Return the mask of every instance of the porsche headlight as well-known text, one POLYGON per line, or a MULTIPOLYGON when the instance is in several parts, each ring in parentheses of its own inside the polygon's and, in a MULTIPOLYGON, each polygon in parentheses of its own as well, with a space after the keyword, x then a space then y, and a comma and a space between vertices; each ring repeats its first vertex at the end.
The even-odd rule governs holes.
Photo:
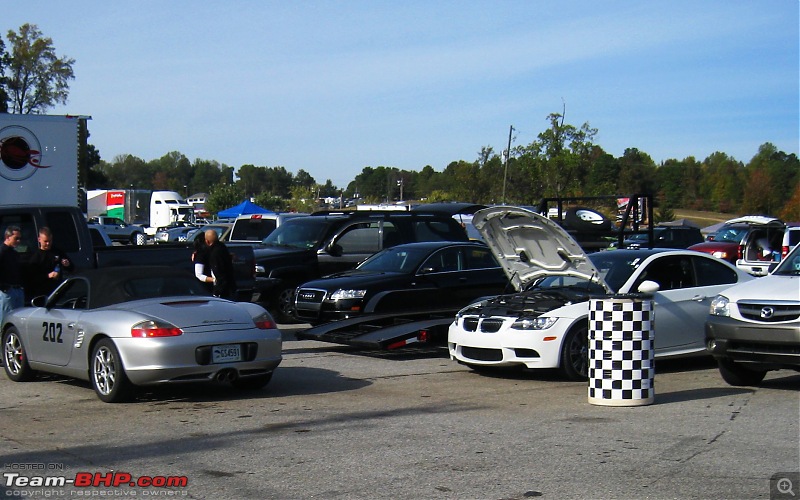
POLYGON ((730 316, 730 302, 728 298, 722 295, 718 295, 711 301, 709 314, 717 316, 730 316))
POLYGON ((363 299, 366 293, 366 290, 340 289, 336 289, 331 295, 330 298, 332 300, 355 299, 363 299))
POLYGON ((519 318, 512 324, 511 328, 518 330, 543 330, 552 327, 556 322, 558 318, 554 317, 540 317, 534 318, 519 318))

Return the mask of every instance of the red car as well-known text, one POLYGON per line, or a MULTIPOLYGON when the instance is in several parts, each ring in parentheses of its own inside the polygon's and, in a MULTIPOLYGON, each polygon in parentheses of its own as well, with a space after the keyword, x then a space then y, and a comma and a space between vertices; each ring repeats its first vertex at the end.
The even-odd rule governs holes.
POLYGON ((757 276, 761 276, 767 274, 769 270, 780 258, 781 243, 786 224, 776 218, 764 216, 744 216, 727 221, 719 230, 708 237, 706 242, 700 243, 689 247, 689 249, 703 252, 728 261, 744 271, 757 276))
POLYGON ((738 256, 739 244, 743 240, 750 230, 751 225, 744 223, 726 223, 716 232, 708 236, 706 241, 688 247, 688 249, 710 254, 716 257, 735 264, 738 256))

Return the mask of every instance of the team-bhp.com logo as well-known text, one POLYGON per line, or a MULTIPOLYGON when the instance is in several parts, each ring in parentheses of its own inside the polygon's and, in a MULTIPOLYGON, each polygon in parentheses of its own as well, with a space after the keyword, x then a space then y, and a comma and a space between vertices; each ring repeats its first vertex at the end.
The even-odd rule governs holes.
POLYGON ((40 142, 33 132, 23 126, 12 125, 0 129, 0 176, 11 181, 20 181, 30 178, 39 168, 49 168, 42 164, 42 150, 40 142))
POLYGON ((122 487, 143 488, 184 488, 188 486, 188 476, 141 476, 135 477, 127 472, 111 472, 107 473, 93 472, 77 472, 74 478, 68 478, 64 475, 54 476, 25 476, 15 472, 3 472, 3 485, 12 488, 55 488, 71 486, 76 488, 105 487, 118 488, 122 487))

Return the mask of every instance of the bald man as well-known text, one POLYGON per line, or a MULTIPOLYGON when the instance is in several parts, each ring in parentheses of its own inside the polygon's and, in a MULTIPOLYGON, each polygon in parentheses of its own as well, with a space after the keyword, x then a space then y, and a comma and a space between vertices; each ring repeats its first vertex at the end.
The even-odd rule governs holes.
POLYGON ((235 299, 235 278, 232 260, 232 257, 224 243, 218 241, 218 236, 215 230, 210 229, 205 232, 205 240, 207 247, 206 251, 208 266, 214 279, 213 295, 219 297, 231 300, 235 299))

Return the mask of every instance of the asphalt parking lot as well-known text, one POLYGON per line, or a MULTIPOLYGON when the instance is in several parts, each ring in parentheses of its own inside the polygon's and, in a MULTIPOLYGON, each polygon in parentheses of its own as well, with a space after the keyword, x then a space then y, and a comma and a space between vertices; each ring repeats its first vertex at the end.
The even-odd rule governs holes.
POLYGON ((587 383, 566 382, 553 373, 508 371, 482 375, 450 361, 443 351, 408 351, 404 353, 372 353, 330 344, 293 340, 291 327, 284 328, 284 361, 266 390, 242 394, 224 386, 195 386, 144 391, 134 403, 115 405, 100 402, 87 383, 49 376, 30 383, 14 383, 0 375, 0 453, 4 467, 1 497, 172 496, 191 498, 429 498, 433 499, 614 498, 792 498, 800 493, 797 475, 800 464, 800 374, 790 371, 770 372, 761 388, 736 388, 724 384, 711 360, 657 362, 654 405, 612 408, 587 403, 587 383), (20 485, 20 477, 100 478, 98 487, 20 485), (184 478, 186 484, 172 487, 107 486, 122 473, 135 478, 184 478))

